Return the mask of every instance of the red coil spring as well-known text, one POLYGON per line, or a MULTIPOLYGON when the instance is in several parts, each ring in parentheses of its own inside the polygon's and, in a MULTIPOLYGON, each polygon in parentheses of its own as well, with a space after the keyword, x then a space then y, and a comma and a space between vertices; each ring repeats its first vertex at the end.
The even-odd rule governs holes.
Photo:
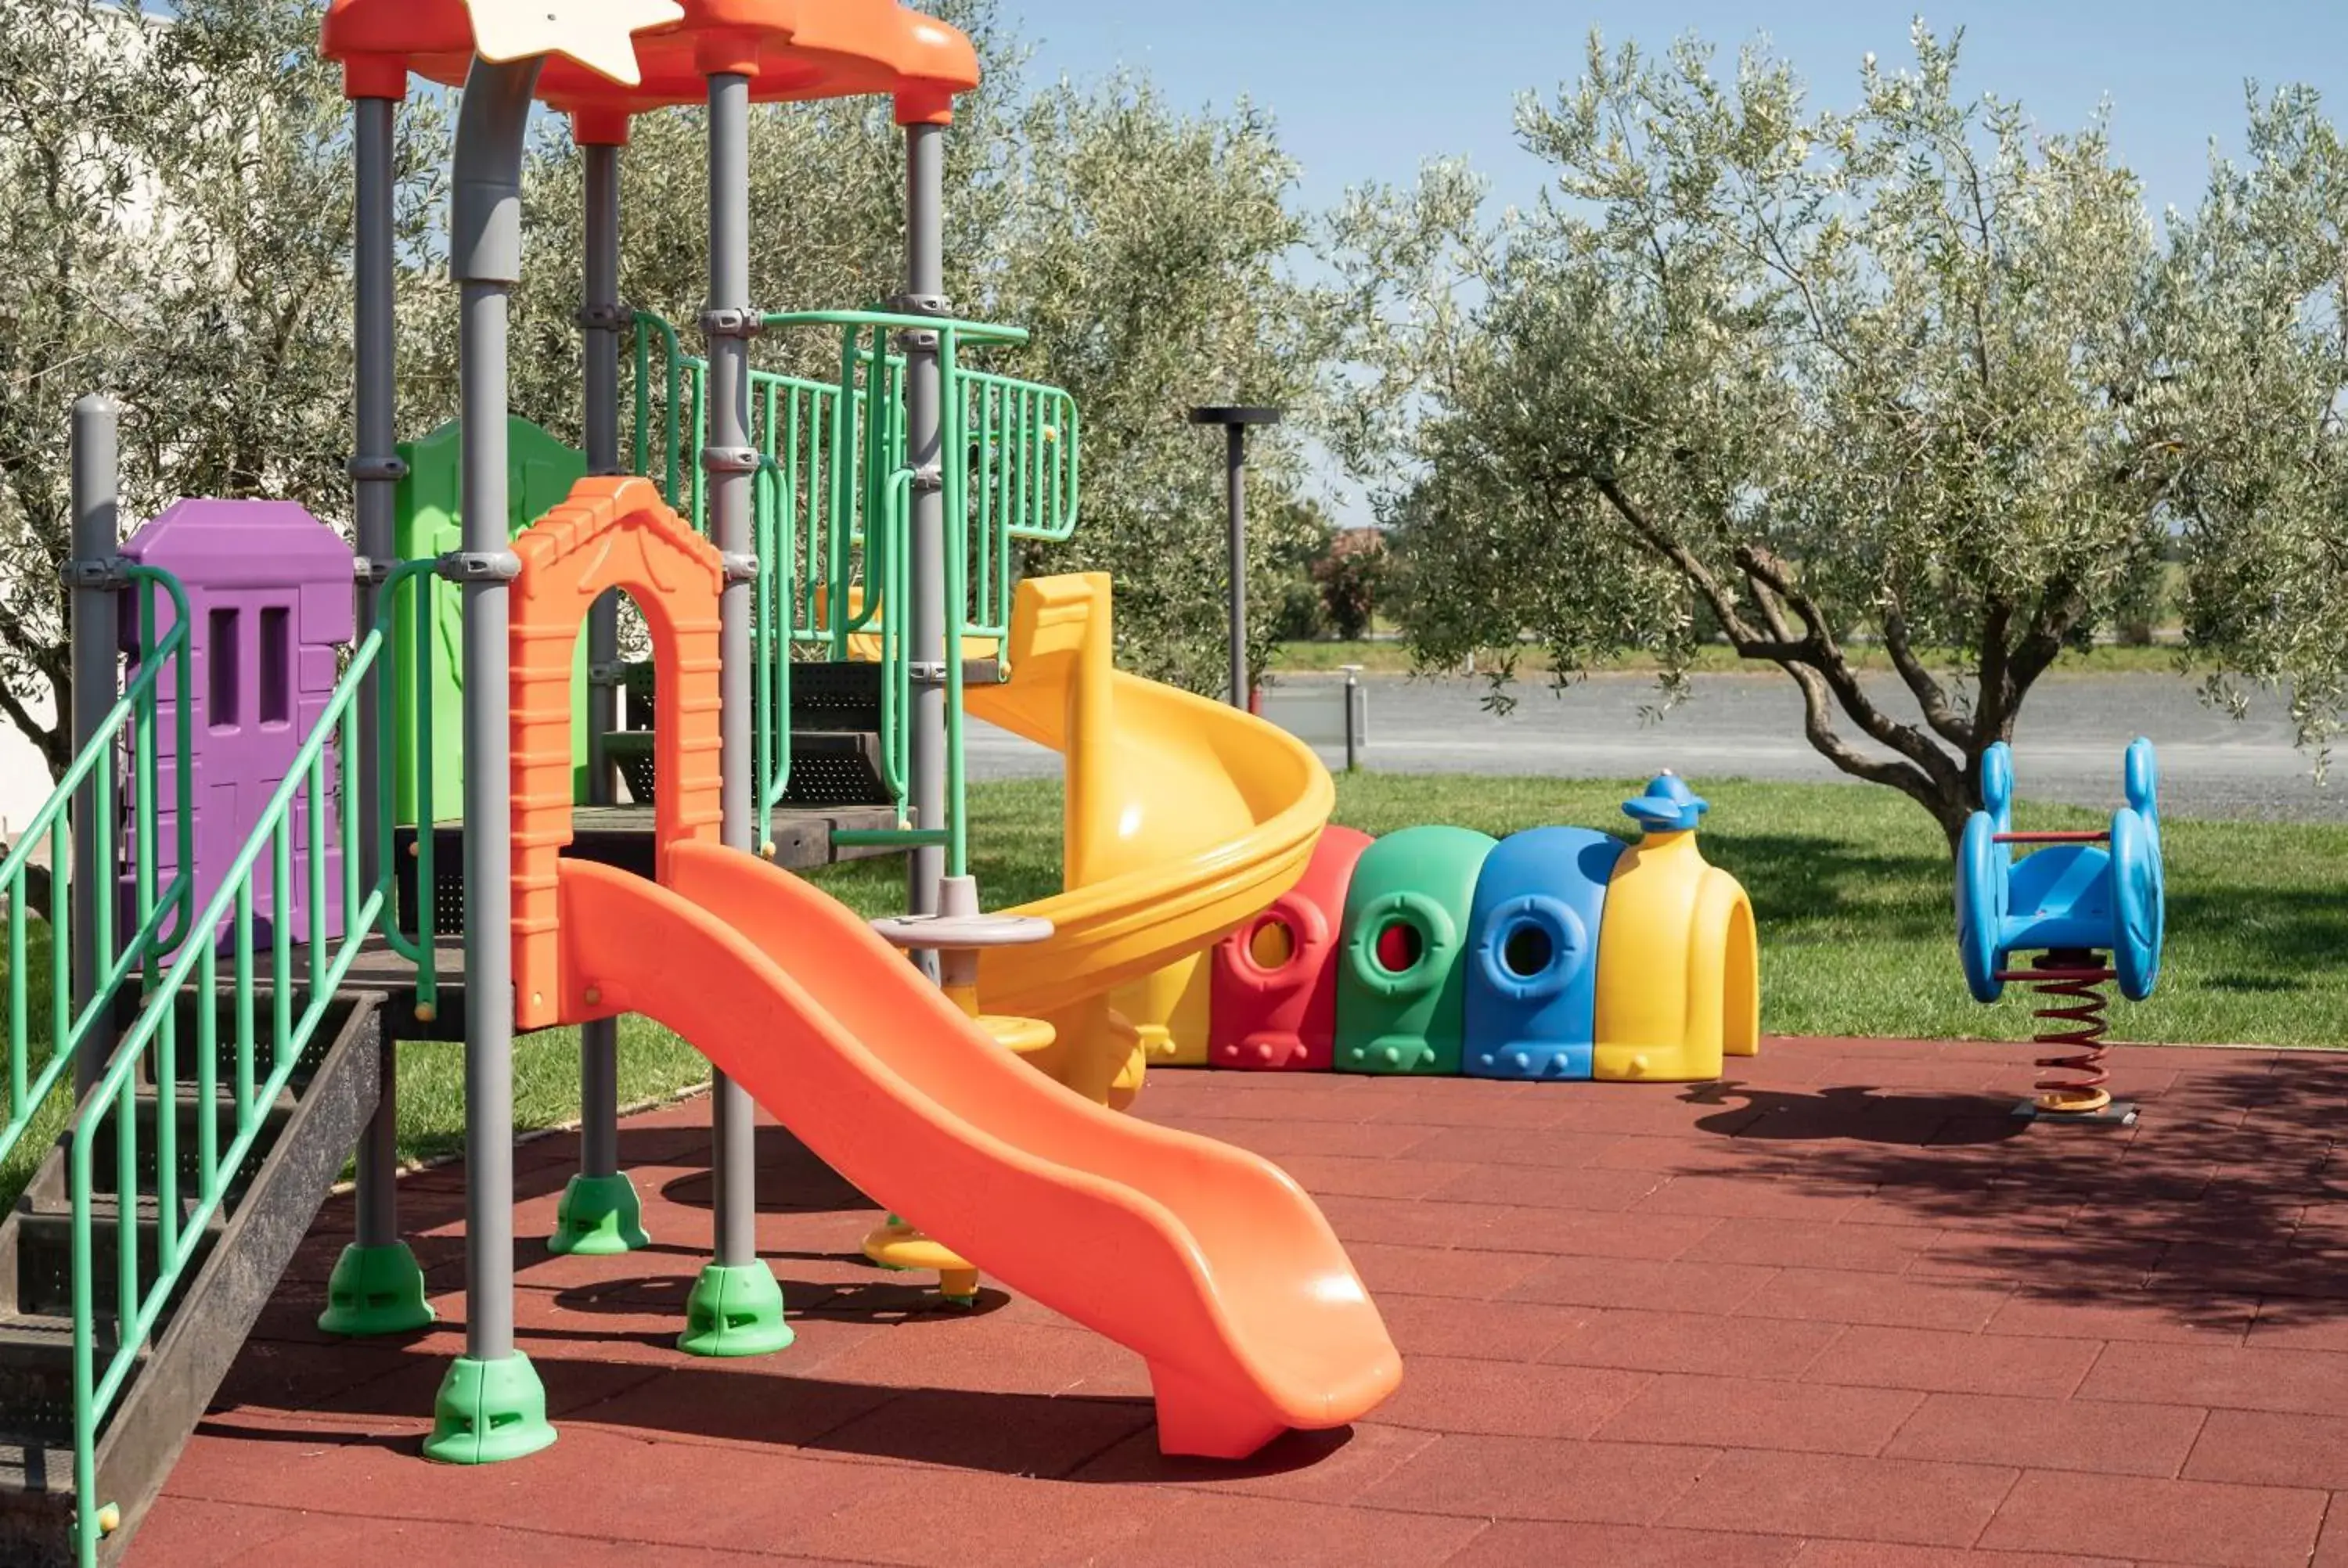
POLYGON ((2042 1076, 2035 1087, 2041 1111, 2087 1115, 2110 1104, 2105 1067, 2107 999, 2101 988, 2117 977, 2100 953, 2060 951, 2039 956, 2030 969, 2001 972, 2000 980, 2027 983, 2049 1003, 2037 1009, 2034 1016, 2051 1027, 2043 1027, 2034 1039, 2038 1045, 2066 1048, 2070 1054, 2041 1056, 2034 1064, 2056 1076, 2042 1076))

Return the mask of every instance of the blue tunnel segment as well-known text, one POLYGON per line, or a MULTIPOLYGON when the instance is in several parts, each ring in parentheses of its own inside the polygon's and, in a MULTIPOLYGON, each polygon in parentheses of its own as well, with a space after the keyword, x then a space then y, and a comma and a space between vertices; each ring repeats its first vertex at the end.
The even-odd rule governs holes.
POLYGON ((1512 835, 1491 851, 1481 868, 1470 913, 1462 1071, 1471 1076, 1502 1079, 1590 1079, 1595 1031, 1596 953, 1607 886, 1626 846, 1616 837, 1584 828, 1550 825, 1512 835))

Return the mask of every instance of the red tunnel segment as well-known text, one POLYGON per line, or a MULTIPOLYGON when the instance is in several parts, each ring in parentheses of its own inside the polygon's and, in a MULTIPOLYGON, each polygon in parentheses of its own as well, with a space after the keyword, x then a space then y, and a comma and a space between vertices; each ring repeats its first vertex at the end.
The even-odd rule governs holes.
POLYGON ((1323 831, 1302 880, 1268 910, 1220 942, 1213 952, 1210 989, 1210 1061, 1216 1067, 1251 1070, 1329 1071, 1333 1065, 1337 958, 1345 896, 1354 865, 1373 841, 1367 834, 1334 825, 1323 831), (1267 948, 1278 961, 1266 963, 1267 948))

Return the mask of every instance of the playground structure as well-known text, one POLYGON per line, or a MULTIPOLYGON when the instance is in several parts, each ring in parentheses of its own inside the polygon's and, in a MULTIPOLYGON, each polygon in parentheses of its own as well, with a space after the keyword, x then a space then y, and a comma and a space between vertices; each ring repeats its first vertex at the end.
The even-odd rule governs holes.
POLYGON ((2137 1112, 2132 1103, 2115 1101, 2107 1089, 2105 986, 2116 982, 2124 998, 2139 1002, 2151 995, 2157 982, 2165 929, 2165 885, 2157 802, 2157 763, 2151 741, 2138 736, 2126 750, 2123 766, 2125 802, 2103 830, 2018 832, 2011 826, 2014 775, 2009 747, 2002 742, 1990 746, 1982 758, 1982 810, 1970 816, 1959 847, 1956 886, 1957 937, 1965 980, 1975 1000, 1993 1004, 2008 983, 2026 984, 2045 1001, 2037 1015, 2049 1025, 2035 1039, 2060 1052, 2038 1059, 2045 1075, 2016 1112, 2056 1121, 2131 1122, 2137 1112), (2021 951, 2036 953, 2028 968, 2016 967, 2021 951))
POLYGON ((1695 833, 1707 804, 1667 773, 1622 808, 1643 831, 1635 845, 1591 829, 1544 826, 1500 839, 1454 826, 1415 826, 1376 840, 1341 826, 1324 830, 1301 882, 1213 948, 1210 1016, 1197 1060, 1219 1067, 1259 1071, 1336 1071, 1545 1080, 1704 1081, 1720 1077, 1725 1055, 1753 1055, 1758 1048, 1757 940, 1749 900, 1733 877, 1703 860, 1695 833))
MULTIPOLYGON (((409 1332, 433 1317, 395 1204, 397 1040, 462 1039, 467 1110, 466 1342, 438 1392, 427 1456, 460 1464, 517 1459, 554 1440, 538 1374, 514 1343, 511 1040, 517 1029, 581 1025, 583 1128, 553 1248, 623 1252, 647 1239, 616 1145, 613 1020, 635 1011, 674 1027, 713 1058, 713 1237, 678 1338, 688 1355, 762 1355, 790 1343, 780 1287, 755 1246, 751 1103, 757 1097, 893 1216, 890 1237, 964 1295, 983 1272, 1135 1348, 1148 1362, 1167 1451, 1239 1458, 1288 1429, 1344 1425, 1395 1388, 1401 1363, 1344 1249, 1296 1184, 1257 1156, 1115 1113, 1138 1086, 1139 1034, 1109 999, 1196 955, 1302 876, 1334 797, 1311 752, 1248 715, 1115 671, 1106 578, 1012 579, 1014 539, 1064 538, 1076 522, 1078 426, 1066 394, 975 364, 1019 330, 955 318, 942 295, 942 137, 976 68, 958 33, 888 0, 646 0, 642 36, 547 36, 560 13, 470 0, 331 0, 323 47, 344 66, 356 146, 355 556, 306 517, 267 518, 345 553, 290 579, 211 580, 168 551, 121 548, 111 406, 89 397, 74 409, 74 763, 1 868, 11 980, 7 1153, 47 1135, 71 1075, 67 1124, 0 1234, 0 1351, 11 1367, 0 1559, 91 1563, 118 1555, 344 1163, 355 1151, 357 1234, 335 1269, 322 1327, 349 1337, 409 1332), (749 303, 748 106, 871 93, 891 97, 908 149, 906 290, 879 311, 774 313, 749 303), (398 444, 393 371, 391 132, 412 77, 462 87, 449 239, 461 309, 462 412, 455 430, 398 444), (585 167, 584 452, 568 455, 508 414, 506 299, 520 272, 521 138, 536 106, 569 115, 585 167), (711 141, 710 283, 702 355, 616 297, 622 157, 633 115, 705 103, 711 141), (967 872, 960 733, 967 712, 1063 751, 1068 763, 1064 892, 1025 910, 982 916, 967 872), (907 855, 910 917, 874 929, 788 871, 870 852, 907 855), (836 383, 755 370, 755 336, 835 333, 836 383), (648 672, 618 662, 618 595, 642 611, 654 651, 648 672), (33 851, 56 860, 45 955, 26 897, 33 851), (649 730, 621 730, 616 695, 629 682, 651 699, 649 730), (623 451, 623 361, 633 333, 635 444, 623 451), (622 766, 650 799, 617 799, 622 766)), ((172 526, 221 559, 253 551, 252 514, 200 501, 172 526)))

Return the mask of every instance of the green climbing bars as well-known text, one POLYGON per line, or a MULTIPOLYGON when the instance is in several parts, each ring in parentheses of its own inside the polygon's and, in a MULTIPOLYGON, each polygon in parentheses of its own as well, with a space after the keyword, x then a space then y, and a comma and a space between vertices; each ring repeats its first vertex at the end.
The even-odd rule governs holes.
MULTIPOLYGON (((387 801, 399 738, 384 702, 382 728, 370 743, 359 732, 357 695, 383 661, 393 614, 414 616, 417 689, 430 692, 429 596, 421 590, 435 563, 417 560, 396 568, 384 589, 383 618, 356 646, 323 712, 205 908, 188 918, 191 849, 183 841, 178 876, 158 889, 151 856, 139 856, 137 900, 140 937, 114 965, 118 978, 143 963, 146 1000, 76 1116, 67 1167, 71 1215, 76 1527, 80 1562, 94 1564, 107 1500, 97 1498, 96 1450, 104 1421, 191 1265, 213 1216, 367 938, 378 932, 416 964, 417 1001, 436 999, 429 832, 418 834, 418 932, 398 930, 391 815, 379 825, 377 878, 362 885, 355 810, 360 768, 374 766, 387 801), (141 1202, 135 1096, 143 1074, 168 1105, 182 1083, 178 999, 191 984, 207 1001, 196 1010, 191 1083, 201 1106, 192 1177, 182 1180, 173 1116, 157 1118, 154 1201, 159 1235, 151 1269, 142 1269, 138 1225, 119 1223, 115 1257, 98 1257, 93 1224, 102 1192, 125 1216, 141 1202), (273 918, 265 959, 256 951, 256 870, 267 856, 273 889, 290 887, 296 820, 306 834, 310 927, 302 969, 295 969, 292 922, 273 918), (221 1009, 222 927, 229 929, 229 1009, 233 1034, 228 1125, 221 1125, 221 1009), (341 836, 343 936, 329 941, 328 819, 341 836), (102 1357, 96 1270, 111 1266, 117 1286, 102 1357), (108 1122, 113 1125, 111 1173, 97 1169, 108 1122), (174 907, 182 917, 167 936, 160 921, 174 907)), ((143 845, 151 841, 157 764, 150 678, 179 642, 151 637, 152 610, 142 615, 142 648, 152 650, 117 712, 149 715, 134 794, 143 845)), ((110 733, 86 752, 46 812, 69 798, 74 782, 111 756, 110 733)), ((104 892, 83 904, 98 912, 104 953, 110 900, 104 892)), ((132 568, 133 579, 169 581, 162 573, 132 568)), ((429 749, 428 713, 413 742, 429 749)), ((54 1082, 60 1050, 42 1081, 54 1082)))
MULTIPOLYGON (((945 391, 941 483, 946 494, 948 635, 1006 647, 1018 541, 1061 542, 1072 534, 1079 507, 1078 415, 1065 390, 969 367, 965 349, 1025 343, 1024 329, 944 318, 863 311, 767 313, 762 332, 827 329, 839 333, 839 378, 830 384, 755 370, 751 375, 753 439, 760 456, 754 528, 759 566, 755 621, 759 836, 763 842, 789 784, 790 666, 799 651, 835 662, 851 659, 855 638, 872 639, 881 671, 882 775, 901 813, 906 800, 911 686, 906 618, 889 612, 909 591, 911 470, 906 454, 903 357, 888 350, 891 333, 937 332, 945 391)), ((635 334, 635 471, 658 482, 668 503, 705 532, 699 459, 705 411, 705 364, 685 353, 673 326, 640 312, 635 334)), ((965 870, 963 661, 948 660, 948 825, 839 835, 842 845, 894 847, 944 843, 952 876, 965 870)))

